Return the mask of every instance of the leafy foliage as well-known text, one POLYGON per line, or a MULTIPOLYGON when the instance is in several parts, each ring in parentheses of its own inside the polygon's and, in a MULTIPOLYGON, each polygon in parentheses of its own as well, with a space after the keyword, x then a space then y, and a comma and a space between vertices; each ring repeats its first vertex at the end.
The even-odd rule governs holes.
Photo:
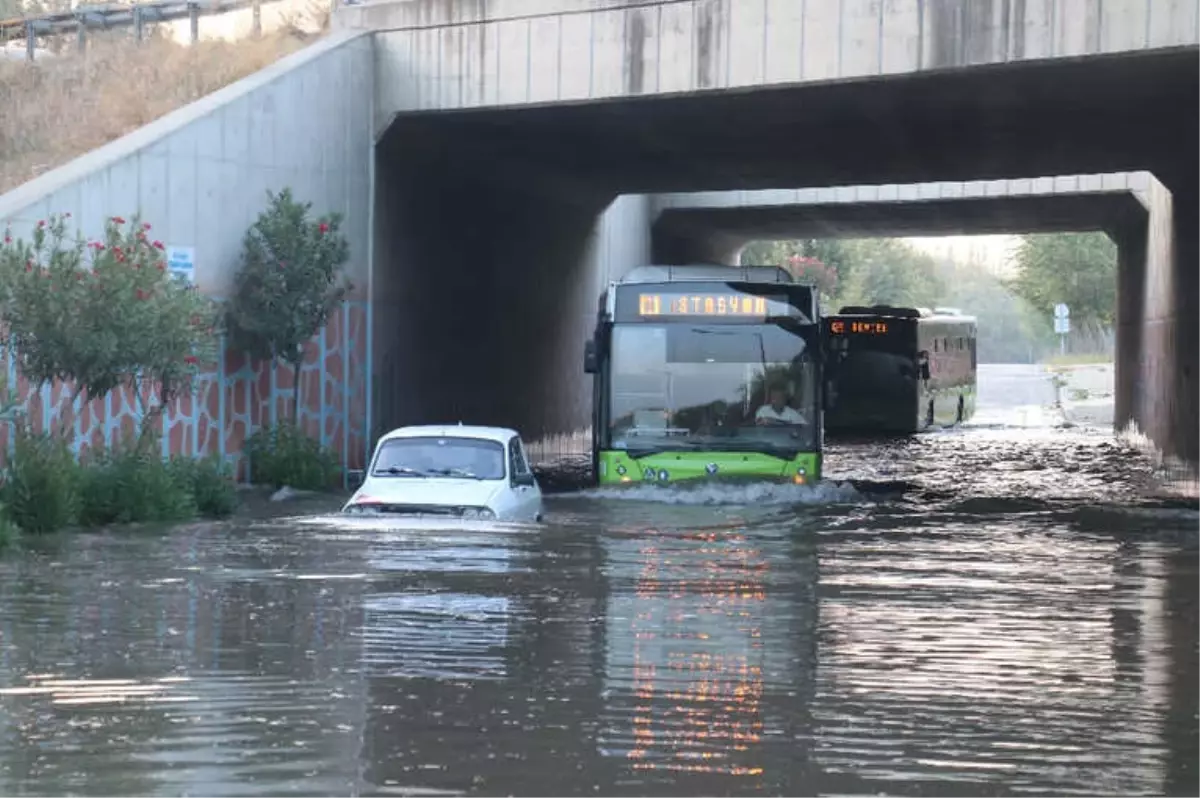
POLYGON ((836 295, 838 287, 838 275, 837 270, 814 257, 797 255, 791 255, 782 265, 799 281, 813 284, 822 297, 831 297, 836 295))
POLYGON ((0 489, 0 501, 7 511, 8 517, 23 531, 30 534, 43 534, 59 530, 75 522, 80 504, 80 468, 73 454, 65 442, 52 435, 33 432, 23 425, 16 425, 13 447, 0 489))
POLYGON ((0 552, 17 544, 20 539, 20 529, 11 519, 6 509, 0 508, 0 552))
POLYGON ((173 459, 171 463, 178 481, 190 490, 197 512, 202 516, 208 518, 224 518, 232 515, 238 505, 238 497, 234 477, 230 468, 217 456, 200 459, 181 457, 173 459))
POLYGON ((1108 328, 1115 322, 1117 282, 1117 247, 1104 233, 1062 233, 1023 236, 1015 254, 1018 275, 1011 285, 1013 290, 1047 318, 1052 318, 1054 305, 1060 302, 1069 304, 1073 326, 1097 323, 1108 328))
POLYGON ((191 389, 202 365, 215 359, 217 310, 211 302, 167 271, 161 243, 150 239, 150 225, 115 217, 106 222, 103 241, 68 240, 65 215, 38 224, 30 242, 14 241, 6 232, 0 250, 0 306, 19 368, 34 386, 57 380, 75 385, 74 398, 101 399, 118 388, 129 387, 142 405, 144 421, 140 435, 110 451, 93 451, 87 465, 80 464, 67 444, 65 428, 38 434, 17 424, 14 448, 0 485, 0 501, 12 522, 26 533, 45 533, 79 523, 91 526, 117 522, 171 521, 194 517, 200 504, 213 514, 225 513, 229 500, 219 483, 220 470, 210 465, 163 461, 152 422, 175 395, 191 389), (152 385, 158 402, 148 408, 143 388, 152 385))
MULTIPOLYGON (((340 271, 349 258, 348 243, 340 232, 341 216, 333 213, 310 221, 311 203, 296 202, 288 188, 276 194, 268 194, 270 204, 246 234, 243 244, 242 265, 234 280, 233 299, 227 304, 226 318, 232 344, 255 358, 285 361, 298 372, 305 355, 305 347, 314 335, 327 324, 330 316, 351 287, 340 271)), ((293 418, 299 403, 299 380, 295 380, 293 418)))
POLYGON ((779 264, 799 279, 816 283, 826 312, 831 312, 844 305, 885 303, 894 305, 931 306, 936 304, 944 289, 933 258, 915 249, 900 239, 805 239, 790 241, 752 242, 741 253, 741 262, 747 264, 779 264))
POLYGON ((196 516, 196 505, 189 482, 182 478, 171 462, 163 460, 153 439, 142 438, 137 442, 113 450, 96 453, 92 462, 82 470, 81 503, 78 524, 91 527, 120 523, 181 521, 196 516))
POLYGON ((3 287, 3 312, 22 373, 35 385, 58 380, 74 383, 76 394, 91 399, 103 398, 118 387, 129 385, 141 401, 141 383, 146 380, 158 385, 158 409, 181 391, 190 389, 201 363, 215 358, 215 306, 193 288, 173 278, 166 270, 162 243, 149 240, 150 225, 115 217, 107 221, 104 241, 67 240, 65 215, 38 224, 30 244, 7 237, 0 251, 0 283, 3 287))
POLYGON ((246 452, 250 458, 252 483, 277 488, 287 486, 302 490, 328 490, 336 484, 341 473, 336 453, 324 447, 317 441, 305 435, 294 423, 286 422, 274 427, 263 427, 246 441, 246 452))

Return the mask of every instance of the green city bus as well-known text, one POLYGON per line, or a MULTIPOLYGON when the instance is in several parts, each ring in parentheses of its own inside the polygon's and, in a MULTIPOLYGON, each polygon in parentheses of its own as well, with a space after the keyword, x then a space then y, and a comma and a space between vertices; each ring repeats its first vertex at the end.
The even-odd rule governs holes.
POLYGON ((731 480, 766 480, 805 484, 820 480, 822 440, 822 372, 818 299, 814 287, 796 282, 786 270, 774 267, 681 266, 641 266, 608 287, 601 297, 597 327, 585 350, 585 371, 593 375, 593 467, 595 480, 602 485, 642 482, 661 484, 706 479, 731 480))

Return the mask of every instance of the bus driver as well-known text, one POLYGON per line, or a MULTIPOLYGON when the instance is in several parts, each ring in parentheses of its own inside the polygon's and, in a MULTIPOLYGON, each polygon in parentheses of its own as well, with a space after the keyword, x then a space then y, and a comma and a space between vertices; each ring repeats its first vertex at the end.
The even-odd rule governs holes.
POLYGON ((804 416, 797 410, 787 405, 786 400, 786 392, 782 386, 775 385, 770 388, 769 395, 769 402, 758 409, 755 415, 755 425, 797 425, 806 423, 804 416))

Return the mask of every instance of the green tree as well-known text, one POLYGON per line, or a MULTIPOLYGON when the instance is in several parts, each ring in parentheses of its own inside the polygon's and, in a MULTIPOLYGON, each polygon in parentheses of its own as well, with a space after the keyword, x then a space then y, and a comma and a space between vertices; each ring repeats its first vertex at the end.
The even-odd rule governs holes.
POLYGON ((1103 233, 1061 233, 1023 236, 1015 254, 1016 277, 1010 284, 1014 292, 1030 303, 1034 309, 1048 318, 1052 318, 1054 305, 1061 302, 1069 305, 1073 325, 1110 328, 1115 320, 1117 253, 1115 244, 1103 233))
POLYGON ((234 280, 233 299, 228 302, 226 318, 232 344, 258 358, 270 360, 273 369, 281 359, 293 368, 293 421, 297 420, 300 397, 300 372, 308 342, 327 324, 330 316, 352 286, 340 272, 350 256, 348 243, 340 233, 341 216, 334 213, 310 220, 311 203, 296 202, 288 188, 276 194, 268 193, 269 205, 246 234, 243 243, 243 263, 234 280))
POLYGON ((839 305, 863 305, 886 304, 901 306, 931 306, 937 305, 945 289, 933 258, 899 239, 876 239, 850 240, 842 242, 843 258, 841 289, 837 298, 839 305))
POLYGON ((31 242, 15 241, 6 232, 0 254, 0 290, 9 343, 15 350, 19 369, 35 387, 57 380, 74 385, 67 407, 81 395, 89 400, 101 399, 120 386, 130 386, 143 412, 143 433, 174 396, 190 388, 202 365, 214 357, 215 308, 209 300, 167 272, 162 244, 149 238, 150 225, 115 217, 106 222, 103 241, 67 240, 65 215, 37 224, 31 242), (146 407, 143 388, 146 383, 158 386, 156 406, 146 407))
POLYGON ((1035 362, 1053 345, 1051 329, 1045 320, 1023 299, 1012 292, 1000 278, 988 272, 981 264, 973 262, 961 263, 946 261, 937 265, 945 292, 937 303, 959 308, 977 319, 977 348, 979 362, 992 363, 1022 363, 1035 362))

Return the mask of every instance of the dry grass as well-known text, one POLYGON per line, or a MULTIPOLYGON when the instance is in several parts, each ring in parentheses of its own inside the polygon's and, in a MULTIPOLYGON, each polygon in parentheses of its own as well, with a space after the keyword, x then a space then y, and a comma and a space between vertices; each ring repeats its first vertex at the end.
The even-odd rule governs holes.
POLYGON ((311 37, 298 36, 293 29, 287 28, 279 33, 240 42, 205 41, 193 46, 180 45, 159 35, 136 46, 127 33, 107 39, 93 36, 85 53, 68 53, 33 63, 0 61, 0 194, 189 103, 265 67, 311 42, 311 37))

